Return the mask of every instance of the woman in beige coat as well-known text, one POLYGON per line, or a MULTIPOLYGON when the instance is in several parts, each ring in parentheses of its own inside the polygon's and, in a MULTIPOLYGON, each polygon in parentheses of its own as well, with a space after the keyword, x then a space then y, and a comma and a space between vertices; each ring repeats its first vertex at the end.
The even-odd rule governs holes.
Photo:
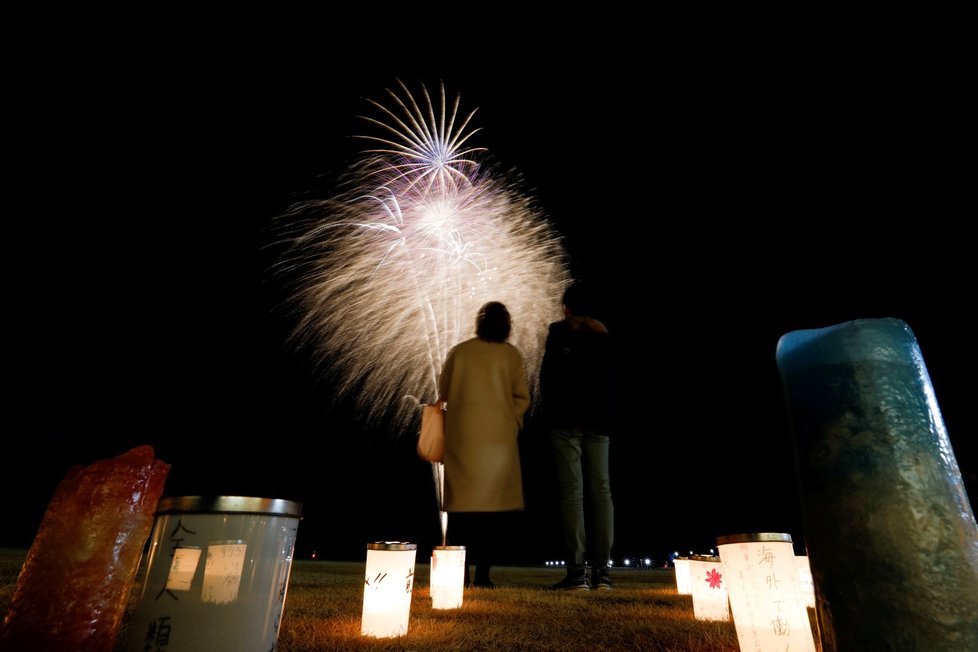
POLYGON ((504 305, 498 302, 488 302, 478 312, 475 337, 458 344, 448 353, 439 381, 440 399, 447 404, 446 436, 444 456, 445 482, 445 510, 451 513, 449 532, 454 543, 466 546, 468 560, 476 565, 475 586, 492 587, 489 573, 497 547, 496 534, 504 531, 501 514, 520 510, 524 507, 520 461, 517 436, 522 427, 523 416, 529 405, 529 393, 523 359, 519 351, 507 342, 511 328, 510 316, 504 305))

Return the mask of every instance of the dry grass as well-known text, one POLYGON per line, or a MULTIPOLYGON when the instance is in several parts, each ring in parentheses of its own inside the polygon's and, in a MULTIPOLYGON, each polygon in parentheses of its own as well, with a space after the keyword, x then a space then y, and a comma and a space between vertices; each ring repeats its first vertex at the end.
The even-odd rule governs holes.
MULTIPOLYGON (((429 570, 427 564, 418 564, 407 635, 392 639, 377 639, 360 636, 364 563, 353 562, 296 561, 292 570, 278 646, 279 652, 365 651, 481 651, 588 652, 652 650, 666 652, 736 652, 739 648, 733 624, 695 621, 690 596, 678 595, 671 570, 620 570, 614 575, 615 589, 609 592, 554 592, 546 589, 563 575, 557 569, 501 567, 492 570, 497 589, 466 589, 463 607, 453 610, 432 610, 428 586, 429 570)), ((0 612, 5 614, 24 554, 17 551, 0 551, 0 612)))
POLYGON ((534 650, 543 652, 648 650, 710 652, 739 650, 733 624, 694 621, 690 596, 677 595, 671 570, 621 571, 615 575, 616 589, 610 592, 552 592, 546 588, 563 576, 561 571, 549 569, 501 567, 493 570, 493 578, 499 589, 467 589, 462 608, 455 610, 435 610, 431 608, 427 565, 418 565, 408 634, 396 639, 373 639, 360 636, 363 563, 298 562, 293 570, 278 649, 290 652, 309 652, 325 650, 500 651, 534 650))

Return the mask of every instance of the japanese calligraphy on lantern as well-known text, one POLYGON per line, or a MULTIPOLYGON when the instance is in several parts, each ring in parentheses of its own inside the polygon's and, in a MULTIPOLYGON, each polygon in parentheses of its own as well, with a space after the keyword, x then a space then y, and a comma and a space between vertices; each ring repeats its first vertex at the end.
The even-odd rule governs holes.
POLYGON ((815 652, 814 640, 803 598, 790 535, 777 533, 761 533, 720 537, 717 541, 721 560, 726 576, 730 605, 741 649, 762 652, 815 652))
POLYGON ((408 628, 415 567, 416 544, 397 542, 378 542, 368 544, 367 551, 361 630, 361 635, 383 638, 405 635, 408 628))

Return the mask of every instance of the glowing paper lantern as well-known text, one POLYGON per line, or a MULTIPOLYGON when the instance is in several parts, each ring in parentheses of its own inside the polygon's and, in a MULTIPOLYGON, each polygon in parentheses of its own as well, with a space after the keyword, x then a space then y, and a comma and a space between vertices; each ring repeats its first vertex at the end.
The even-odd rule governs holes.
POLYGON ((780 652, 786 649, 796 652, 815 652, 814 640, 803 598, 790 535, 779 533, 756 533, 718 537, 717 542, 720 556, 726 575, 730 605, 741 649, 762 652, 780 652))
POLYGON ((809 561, 807 555, 795 555, 795 561, 796 569, 798 572, 803 601, 807 608, 815 608, 814 584, 809 561))
POLYGON ((430 590, 432 601, 432 609, 451 609, 461 607, 463 601, 465 566, 465 546, 437 546, 432 549, 430 580, 430 590))
POLYGON ((129 627, 125 648, 126 652, 142 652, 146 649, 177 649, 190 652, 264 652, 275 647, 290 574, 292 557, 301 511, 301 504, 279 499, 232 496, 164 497, 158 504, 146 565, 146 578, 129 627))
POLYGON ((727 588, 723 566, 718 557, 695 555, 689 558, 690 575, 691 579, 694 614, 695 619, 699 620, 722 621, 729 621, 729 610, 727 588))
POLYGON ((407 633, 409 620, 416 556, 416 544, 397 542, 376 542, 367 544, 366 569, 362 615, 361 635, 383 638, 401 636, 407 633))
POLYGON ((690 573, 689 559, 684 557, 677 557, 674 561, 675 576, 676 580, 678 594, 683 595, 690 595, 692 591, 692 583, 690 573))

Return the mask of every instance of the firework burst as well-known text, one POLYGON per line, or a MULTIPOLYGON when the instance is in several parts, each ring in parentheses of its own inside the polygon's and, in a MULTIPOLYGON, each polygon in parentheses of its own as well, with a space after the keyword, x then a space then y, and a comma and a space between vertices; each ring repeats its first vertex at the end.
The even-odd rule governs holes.
POLYGON ((388 90, 394 109, 371 102, 385 120, 366 117, 368 124, 382 129, 384 136, 362 136, 373 145, 350 169, 343 189, 327 199, 296 204, 283 218, 289 229, 289 249, 280 269, 296 276, 289 298, 298 311, 294 341, 311 347, 322 369, 338 383, 338 396, 354 397, 362 414, 372 421, 388 419, 403 433, 418 417, 417 405, 436 399, 438 374, 450 347, 474 335, 476 311, 488 300, 502 301, 512 314, 513 329, 510 340, 524 355, 532 391, 549 323, 559 317, 559 298, 569 280, 563 251, 555 231, 516 182, 492 173, 479 158, 484 149, 465 146, 476 130, 466 131, 474 111, 460 119, 458 96, 449 108, 443 84, 437 106, 423 87, 420 105, 400 81, 400 94, 388 90))

